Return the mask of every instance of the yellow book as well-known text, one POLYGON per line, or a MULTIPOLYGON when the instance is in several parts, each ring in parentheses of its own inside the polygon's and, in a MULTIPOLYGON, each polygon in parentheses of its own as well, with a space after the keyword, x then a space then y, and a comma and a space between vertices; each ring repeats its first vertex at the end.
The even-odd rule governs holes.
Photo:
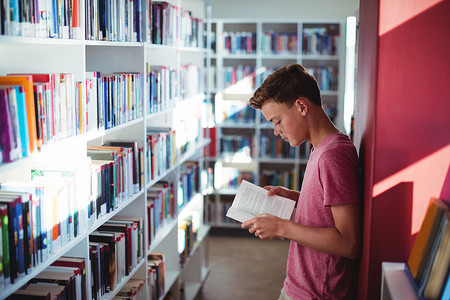
POLYGON ((440 199, 435 198, 431 198, 423 221, 409 256, 408 262, 408 266, 414 278, 418 282, 420 282, 424 269, 425 264, 440 223, 445 211, 449 210, 448 206, 440 199))

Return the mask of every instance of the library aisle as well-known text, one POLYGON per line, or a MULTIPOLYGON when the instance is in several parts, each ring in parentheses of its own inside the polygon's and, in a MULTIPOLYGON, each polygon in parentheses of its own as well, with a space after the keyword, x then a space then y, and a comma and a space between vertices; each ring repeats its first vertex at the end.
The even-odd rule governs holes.
POLYGON ((209 238, 209 262, 211 271, 196 300, 224 300, 235 299, 258 300, 277 300, 282 287, 285 276, 286 261, 289 248, 289 240, 282 240, 264 241, 252 236, 229 236, 211 235, 209 238))

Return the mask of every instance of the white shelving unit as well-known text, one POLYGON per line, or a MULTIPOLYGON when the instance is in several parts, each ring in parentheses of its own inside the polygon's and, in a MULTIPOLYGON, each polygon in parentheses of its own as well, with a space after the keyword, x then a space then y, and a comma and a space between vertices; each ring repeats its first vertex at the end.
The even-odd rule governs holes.
MULTIPOLYGON (((343 117, 344 95, 345 47, 345 20, 319 20, 315 21, 293 20, 260 20, 220 19, 212 21, 212 34, 215 40, 212 58, 216 80, 212 89, 215 94, 215 119, 216 157, 209 157, 210 167, 215 168, 215 181, 219 181, 223 168, 227 167, 252 173, 254 183, 261 184, 260 175, 267 170, 292 170, 295 178, 291 188, 300 189, 301 177, 309 155, 310 145, 303 145, 294 150, 296 155, 287 158, 271 157, 264 154, 262 136, 273 137, 273 127, 267 123, 259 110, 255 112, 255 117, 245 123, 242 119, 237 121, 227 120, 224 115, 230 116, 231 106, 236 113, 244 110, 253 92, 271 71, 285 64, 296 63, 302 64, 310 73, 329 68, 333 73, 334 79, 320 86, 324 108, 332 107, 330 115, 337 127, 344 132, 343 117), (221 138, 243 136, 250 138, 251 153, 244 157, 225 158, 221 152, 221 138), (308 50, 304 33, 325 31, 330 35, 338 35, 334 48, 331 52, 324 51, 308 50), (226 71, 240 66, 247 66, 254 78, 236 75, 236 83, 225 80, 230 73, 226 71), (269 41, 286 39, 285 47, 271 49, 269 41), (242 40, 253 38, 250 43, 242 42, 243 47, 236 46, 240 43, 237 35, 242 40)), ((208 209, 209 213, 209 220, 212 226, 226 228, 239 226, 229 222, 224 216, 234 196, 233 189, 223 188, 221 183, 217 183, 214 196, 209 197, 208 209)), ((321 43, 316 39, 313 44, 321 43)), ((314 74, 319 81, 320 77, 314 74)))
POLYGON ((412 300, 419 299, 416 288, 411 275, 405 263, 383 262, 382 265, 382 278, 381 295, 381 299, 386 300, 412 300))
MULTIPOLYGON (((137 72, 146 75, 146 64, 170 66, 179 71, 183 65, 192 64, 203 70, 208 67, 208 52, 203 46, 195 48, 179 46, 177 43, 171 46, 150 44, 150 41, 142 42, 115 42, 0 36, 0 75, 11 73, 72 73, 76 81, 86 81, 86 72, 97 71, 104 73, 125 72, 137 72)), ((150 252, 164 252, 166 270, 165 283, 166 293, 172 291, 177 299, 182 299, 180 289, 184 289, 184 299, 194 299, 209 273, 208 254, 208 238, 209 226, 203 223, 205 190, 200 190, 198 194, 186 205, 179 210, 173 220, 167 221, 157 233, 149 248, 146 247, 144 257, 127 277, 118 284, 113 292, 107 294, 101 299, 112 299, 130 278, 149 280, 146 258, 150 252), (178 223, 183 217, 195 212, 199 217, 197 239, 188 259, 182 266, 179 261, 178 242, 179 238, 178 223)), ((101 145, 104 141, 120 139, 137 140, 141 147, 147 148, 146 129, 153 126, 165 126, 176 127, 179 121, 188 118, 197 118, 203 122, 202 107, 204 99, 210 97, 204 86, 199 94, 183 99, 180 90, 176 96, 176 106, 154 114, 148 111, 148 93, 143 94, 143 116, 108 130, 96 129, 78 136, 52 142, 31 156, 11 163, 0 165, 0 182, 13 180, 26 181, 30 176, 30 171, 34 166, 57 161, 75 161, 86 158, 87 147, 101 145)), ((86 264, 88 300, 92 298, 90 285, 91 279, 89 263, 89 234, 113 217, 138 217, 144 219, 145 239, 144 245, 148 245, 147 189, 160 180, 167 180, 177 183, 180 179, 180 167, 186 161, 196 161, 202 170, 206 164, 202 151, 210 142, 207 136, 203 136, 203 130, 199 127, 199 135, 195 144, 191 144, 185 152, 176 159, 174 166, 153 180, 145 179, 146 185, 140 191, 124 201, 117 209, 99 218, 87 231, 76 237, 41 264, 33 268, 32 272, 5 289, 0 287, 0 299, 5 299, 50 265, 61 256, 75 256, 85 258, 86 264)), ((209 22, 211 11, 210 3, 199 0, 169 0, 172 5, 191 11, 194 16, 202 19, 205 23, 209 22)), ((150 299, 150 287, 145 285, 145 299, 150 299)), ((86 12, 85 2, 81 1, 81 12, 86 12)), ((143 9, 148 9, 146 1, 142 1, 143 9)), ((142 90, 146 91, 145 75, 144 80, 142 90)), ((205 183, 200 183, 201 188, 205 183)))

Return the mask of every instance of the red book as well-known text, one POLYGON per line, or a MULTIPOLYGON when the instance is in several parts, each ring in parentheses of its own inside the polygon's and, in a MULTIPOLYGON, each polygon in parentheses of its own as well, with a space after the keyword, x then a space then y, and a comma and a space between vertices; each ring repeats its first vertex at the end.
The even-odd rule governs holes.
POLYGON ((85 259, 80 257, 72 257, 64 256, 59 258, 59 259, 52 263, 52 266, 74 267, 81 269, 80 270, 82 283, 81 281, 82 288, 82 300, 87 300, 86 289, 86 266, 85 259))

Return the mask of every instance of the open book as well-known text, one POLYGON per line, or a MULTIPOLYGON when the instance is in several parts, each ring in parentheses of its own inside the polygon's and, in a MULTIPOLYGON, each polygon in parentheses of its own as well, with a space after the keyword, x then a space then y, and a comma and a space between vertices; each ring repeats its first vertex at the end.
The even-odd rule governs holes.
POLYGON ((270 196, 266 195, 268 191, 245 180, 243 180, 238 190, 233 202, 226 215, 228 217, 236 220, 240 222, 243 222, 260 214, 270 214, 285 219, 290 219, 296 203, 292 200, 278 195, 270 196))

